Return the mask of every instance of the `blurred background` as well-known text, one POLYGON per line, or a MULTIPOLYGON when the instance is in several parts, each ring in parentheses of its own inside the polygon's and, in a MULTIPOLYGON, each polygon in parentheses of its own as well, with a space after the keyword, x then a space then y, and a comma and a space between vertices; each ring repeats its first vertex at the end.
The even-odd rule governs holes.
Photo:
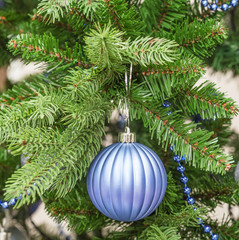
MULTIPOLYGON (((76 236, 74 233, 67 230, 67 222, 60 224, 55 223, 47 214, 44 209, 44 204, 39 201, 31 206, 26 206, 19 210, 0 210, 0 240, 9 239, 15 240, 32 239, 87 239, 87 236, 76 236), (10 234, 4 230, 9 228, 10 234)), ((22 26, 29 24, 32 17, 27 14, 35 7, 35 1, 14 1, 14 5, 9 12, 7 21, 1 15, 1 11, 4 11, 4 7, 7 1, 0 0, 0 90, 1 94, 7 89, 20 82, 26 79, 30 76, 44 70, 44 63, 31 63, 26 65, 18 59, 15 59, 7 50, 6 45, 10 38, 15 35, 22 32, 22 26)), ((229 29, 229 37, 215 52, 212 58, 208 60, 208 65, 206 74, 200 81, 210 80, 216 83, 219 88, 239 104, 239 9, 237 6, 227 14, 224 20, 229 29)), ((4 184, 7 179, 16 169, 25 164, 26 159, 23 157, 14 157, 6 149, 4 145, 0 147, 0 199, 3 199, 3 194, 4 184)), ((233 119, 231 127, 232 133, 229 138, 228 142, 224 147, 225 152, 233 154, 236 162, 239 162, 239 116, 233 119)), ((115 111, 111 119, 110 127, 106 129, 107 133, 103 142, 104 146, 108 146, 117 140, 117 132, 124 127, 124 118, 119 112, 115 111)), ((224 204, 217 207, 216 212, 211 213, 213 217, 221 220, 229 216, 233 220, 239 220, 239 207, 224 204)), ((239 164, 230 170, 235 177, 235 181, 239 181, 239 164)), ((147 139, 146 133, 141 128, 140 123, 135 123, 135 128, 140 128, 141 139, 147 139)), ((195 120, 200 121, 198 118, 195 120)))

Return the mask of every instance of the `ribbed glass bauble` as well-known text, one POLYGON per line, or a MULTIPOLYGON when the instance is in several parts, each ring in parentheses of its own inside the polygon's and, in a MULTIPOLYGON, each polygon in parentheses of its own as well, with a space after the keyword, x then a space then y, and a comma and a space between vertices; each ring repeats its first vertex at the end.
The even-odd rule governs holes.
POLYGON ((167 185, 167 175, 163 164, 158 156, 149 148, 141 144, 132 142, 128 143, 124 142, 125 143, 116 143, 109 146, 102 150, 96 157, 91 164, 87 177, 87 187, 90 198, 98 210, 108 217, 119 221, 123 221, 127 222, 134 221, 144 218, 151 214, 158 206, 164 197, 167 185))

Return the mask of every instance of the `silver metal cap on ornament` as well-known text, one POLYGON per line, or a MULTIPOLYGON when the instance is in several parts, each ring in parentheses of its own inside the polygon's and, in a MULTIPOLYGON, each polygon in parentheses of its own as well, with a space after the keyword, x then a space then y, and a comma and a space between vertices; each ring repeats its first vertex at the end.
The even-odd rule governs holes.
POLYGON ((136 142, 136 137, 135 133, 131 133, 129 128, 127 127, 126 126, 126 131, 122 133, 119 134, 119 142, 124 143, 132 143, 136 142))

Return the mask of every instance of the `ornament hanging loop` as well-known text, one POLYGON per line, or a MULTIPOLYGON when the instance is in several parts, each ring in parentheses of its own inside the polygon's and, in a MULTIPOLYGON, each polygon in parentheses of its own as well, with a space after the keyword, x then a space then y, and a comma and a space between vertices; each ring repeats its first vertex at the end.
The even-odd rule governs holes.
POLYGON ((128 126, 129 129, 130 123, 130 118, 129 113, 130 103, 129 101, 130 91, 132 80, 132 76, 133 66, 131 62, 130 67, 130 69, 129 80, 128 77, 127 71, 125 71, 125 81, 126 91, 125 104, 124 111, 125 109, 126 125, 126 130, 128 126))

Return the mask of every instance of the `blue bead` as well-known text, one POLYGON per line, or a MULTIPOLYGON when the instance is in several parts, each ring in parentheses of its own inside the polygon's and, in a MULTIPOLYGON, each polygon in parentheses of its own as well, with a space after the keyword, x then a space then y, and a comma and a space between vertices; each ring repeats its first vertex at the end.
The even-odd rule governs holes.
POLYGON ((203 222, 204 221, 200 218, 196 218, 198 219, 198 224, 202 224, 203 222))
POLYGON ((173 151, 173 146, 170 146, 170 150, 173 151))
POLYGON ((8 208, 8 203, 7 202, 3 202, 2 204, 1 202, 1 206, 5 209, 8 208))
POLYGON ((204 226, 204 231, 205 233, 209 233, 211 231, 211 227, 209 226, 204 226))
POLYGON ((198 209, 194 207, 193 209, 194 211, 198 209))
POLYGON ((189 204, 193 205, 195 202, 194 198, 190 197, 188 197, 187 200, 188 204, 189 204))
POLYGON ((212 4, 211 3, 210 8, 212 11, 216 11, 218 7, 217 4, 213 3, 215 4, 212 4))
POLYGON ((202 0, 201 3, 203 7, 207 7, 208 5, 208 1, 206 0, 202 0))
POLYGON ((223 11, 227 11, 229 7, 229 5, 225 3, 223 4, 222 4, 221 8, 223 11))
POLYGON ((230 3, 232 7, 234 7, 238 4, 238 0, 231 0, 231 3, 230 3))
POLYGON ((173 158, 174 161, 178 163, 181 161, 179 156, 177 155, 176 154, 173 158))
POLYGON ((172 111, 169 111, 167 115, 171 115, 172 113, 172 111))
POLYGON ((183 158, 183 156, 181 157, 181 161, 185 161, 186 159, 186 153, 183 158))
POLYGON ((191 189, 189 187, 184 187, 183 192, 188 195, 189 193, 190 195, 191 189))
POLYGON ((15 205, 16 201, 16 199, 14 198, 10 200, 8 204, 11 205, 15 205))
POLYGON ((219 237, 218 234, 213 234, 211 237, 212 240, 218 240, 219 237))
POLYGON ((188 182, 188 178, 185 176, 184 176, 180 178, 181 182, 185 184, 188 182))
POLYGON ((178 166, 177 169, 178 172, 183 173, 185 171, 185 167, 181 166, 178 166))
POLYGON ((163 104, 164 107, 168 108, 171 104, 170 102, 166 100, 163 104))

